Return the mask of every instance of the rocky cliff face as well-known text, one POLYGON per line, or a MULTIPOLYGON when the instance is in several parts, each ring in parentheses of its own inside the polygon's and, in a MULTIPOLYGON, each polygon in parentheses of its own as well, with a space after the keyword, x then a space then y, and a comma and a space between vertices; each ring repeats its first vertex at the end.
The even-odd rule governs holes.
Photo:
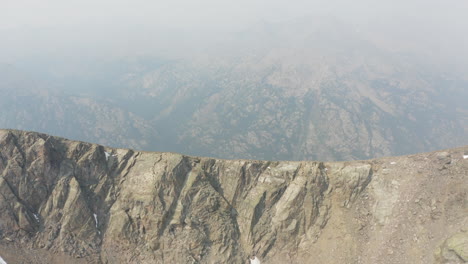
POLYGON ((190 157, 174 153, 140 152, 124 149, 116 149, 29 132, 0 130, 0 256, 8 263, 245 263, 253 253, 264 263, 465 263, 468 259, 468 170, 467 147, 440 152, 356 162, 277 162, 246 160, 221 160, 209 158, 190 157))

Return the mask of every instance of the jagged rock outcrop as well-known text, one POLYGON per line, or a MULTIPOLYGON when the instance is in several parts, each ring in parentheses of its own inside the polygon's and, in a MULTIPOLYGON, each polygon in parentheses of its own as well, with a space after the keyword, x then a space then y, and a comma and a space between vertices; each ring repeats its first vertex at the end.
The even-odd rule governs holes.
POLYGON ((10 263, 247 263, 250 255, 255 254, 264 263, 464 263, 466 259, 466 231, 468 227, 468 159, 463 159, 468 147, 439 152, 366 161, 346 162, 277 162, 246 160, 223 160, 208 158, 190 157, 173 153, 141 152, 124 149, 114 149, 88 143, 78 142, 32 132, 0 130, 0 256, 10 263))

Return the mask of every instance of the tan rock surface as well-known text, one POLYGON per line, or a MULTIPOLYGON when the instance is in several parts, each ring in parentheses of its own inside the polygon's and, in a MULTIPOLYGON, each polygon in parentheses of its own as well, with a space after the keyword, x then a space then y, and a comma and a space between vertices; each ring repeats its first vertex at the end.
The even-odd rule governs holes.
POLYGON ((223 160, 208 158, 190 157, 174 153, 140 152, 123 149, 115 149, 29 132, 0 130, 0 256, 10 263, 247 263, 252 253, 265 263, 466 263, 466 232, 468 225, 468 159, 463 159, 468 147, 415 155, 354 162, 277 162, 246 160, 223 160))

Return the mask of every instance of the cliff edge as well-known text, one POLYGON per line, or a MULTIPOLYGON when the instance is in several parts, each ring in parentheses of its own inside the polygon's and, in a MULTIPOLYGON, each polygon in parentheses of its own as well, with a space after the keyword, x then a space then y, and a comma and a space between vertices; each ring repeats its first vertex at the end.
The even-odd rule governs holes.
POLYGON ((186 156, 174 153, 140 152, 127 149, 116 149, 88 143, 73 141, 38 133, 9 130, 0 130, 0 256, 8 263, 245 263, 255 254, 262 263, 466 263, 468 259, 468 146, 436 152, 372 160, 347 162, 285 161, 226 160, 186 156))

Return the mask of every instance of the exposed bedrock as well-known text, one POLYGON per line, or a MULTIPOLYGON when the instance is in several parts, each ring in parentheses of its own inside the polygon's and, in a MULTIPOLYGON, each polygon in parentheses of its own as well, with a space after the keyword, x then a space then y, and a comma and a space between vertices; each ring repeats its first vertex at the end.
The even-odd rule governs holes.
POLYGON ((467 259, 468 201, 468 159, 463 159, 468 147, 430 153, 365 161, 341 162, 277 162, 246 160, 224 160, 186 156, 173 153, 141 152, 124 149, 116 149, 29 132, 0 130, 0 256, 9 263, 59 263, 65 260, 70 263, 244 263, 254 254, 264 263, 465 263, 467 259))

